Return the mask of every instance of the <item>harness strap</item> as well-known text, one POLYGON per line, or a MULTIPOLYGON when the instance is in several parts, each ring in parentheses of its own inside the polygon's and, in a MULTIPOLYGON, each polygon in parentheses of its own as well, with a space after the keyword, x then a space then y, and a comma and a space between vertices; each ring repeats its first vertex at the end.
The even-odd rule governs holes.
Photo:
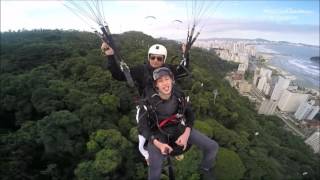
POLYGON ((161 128, 165 125, 170 122, 176 122, 173 120, 177 118, 177 114, 175 114, 165 119, 163 119, 159 125, 160 129, 161 128))
POLYGON ((134 87, 135 86, 134 82, 130 73, 130 70, 126 63, 122 60, 122 58, 119 53, 117 48, 116 47, 110 31, 108 26, 106 24, 105 26, 101 26, 100 28, 103 33, 102 39, 112 47, 114 51, 114 56, 116 60, 117 65, 121 66, 120 67, 120 69, 124 74, 128 84, 130 87, 134 87))

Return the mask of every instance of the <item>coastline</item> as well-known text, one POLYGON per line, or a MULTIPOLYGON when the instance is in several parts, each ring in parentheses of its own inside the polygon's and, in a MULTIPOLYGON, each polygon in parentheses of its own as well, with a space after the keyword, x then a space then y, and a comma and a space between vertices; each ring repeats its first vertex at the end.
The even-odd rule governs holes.
POLYGON ((288 77, 293 81, 299 86, 307 89, 311 89, 316 91, 319 92, 319 67, 314 68, 314 63, 313 66, 308 66, 304 64, 301 62, 305 63, 306 59, 298 58, 291 54, 283 54, 267 47, 263 45, 259 45, 257 48, 257 54, 262 57, 264 61, 263 64, 267 67, 275 71, 281 75, 288 77))

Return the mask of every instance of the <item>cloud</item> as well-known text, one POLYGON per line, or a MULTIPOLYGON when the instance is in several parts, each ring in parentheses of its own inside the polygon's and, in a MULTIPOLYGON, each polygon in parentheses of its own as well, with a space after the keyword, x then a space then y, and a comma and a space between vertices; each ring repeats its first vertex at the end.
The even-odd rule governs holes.
POLYGON ((204 29, 202 33, 201 38, 219 37, 248 38, 264 38, 278 41, 280 40, 300 43, 304 43, 316 45, 319 45, 319 25, 309 25, 287 24, 268 21, 239 20, 221 19, 211 19, 206 22, 207 24, 204 29))
POLYGON ((171 13, 175 11, 176 9, 174 5, 168 1, 118 1, 116 2, 119 7, 130 7, 130 12, 131 14, 135 14, 135 16, 147 16, 149 15, 159 17, 164 17, 163 13, 164 14, 171 13))
POLYGON ((286 15, 290 14, 305 15, 309 15, 314 14, 314 12, 309 10, 300 9, 290 8, 287 8, 283 9, 265 9, 262 11, 266 14, 277 15, 286 15))
MULTIPOLYGON (((202 21, 206 24, 199 38, 213 37, 217 35, 237 38, 238 36, 245 37, 259 37, 263 38, 270 37, 285 38, 280 40, 294 39, 299 39, 304 43, 319 44, 319 28, 318 17, 315 16, 316 12, 301 9, 286 8, 282 9, 264 9, 262 13, 264 16, 262 21, 261 16, 256 18, 253 16, 248 19, 228 19, 222 14, 220 19, 216 18, 207 19, 202 21), (310 22, 315 25, 299 25, 301 19, 310 22)), ((186 37, 187 25, 186 17, 188 17, 185 13, 186 4, 178 2, 174 3, 167 1, 104 1, 107 20, 112 32, 117 33, 125 31, 134 30, 142 31, 156 37, 165 37, 173 39, 180 39, 186 37), (144 17, 150 15, 154 16, 158 19, 151 25, 146 23, 144 17), (184 22, 180 25, 172 24, 173 19, 178 19, 184 22)), ((26 29, 44 28, 49 29, 75 29, 93 31, 90 27, 62 5, 62 1, 1 1, 1 31, 14 30, 25 28, 26 29)))
MULTIPOLYGON (((225 19, 206 19, 204 27, 200 34, 200 38, 224 37, 233 38, 247 38, 251 39, 258 38, 263 38, 276 41, 286 41, 299 43, 303 43, 315 45, 319 45, 319 25, 306 25, 288 24, 280 23, 269 21, 237 20, 225 19)), ((160 30, 151 32, 157 37, 161 36, 170 38, 175 39, 184 39, 187 29, 185 28, 180 29, 175 29, 171 26, 163 26, 160 30)))
POLYGON ((303 17, 304 19, 307 15, 310 18, 316 14, 314 11, 310 10, 301 9, 289 8, 286 8, 282 9, 264 9, 263 12, 263 16, 262 16, 264 20, 276 22, 285 22, 290 23, 299 22, 303 21, 303 17))
POLYGON ((206 29, 211 30, 209 31, 215 32, 226 31, 231 29, 242 30, 261 31, 276 32, 280 32, 285 33, 289 32, 304 33, 319 32, 319 25, 311 25, 293 24, 289 24, 279 23, 271 21, 263 21, 241 20, 219 19, 212 19, 207 21, 206 29))
POLYGON ((54 29, 60 28, 69 29, 85 29, 90 30, 90 28, 86 28, 84 23, 77 17, 70 12, 63 6, 62 1, 5 1, 1 2, 1 31, 24 29, 35 29, 39 28, 54 29))

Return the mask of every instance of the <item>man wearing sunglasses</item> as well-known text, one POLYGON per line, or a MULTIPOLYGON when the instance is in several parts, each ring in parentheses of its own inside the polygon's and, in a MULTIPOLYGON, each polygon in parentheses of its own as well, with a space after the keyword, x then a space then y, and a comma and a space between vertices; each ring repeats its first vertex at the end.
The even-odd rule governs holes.
MULTIPOLYGON (((148 62, 145 64, 135 66, 130 68, 130 73, 134 81, 137 88, 138 88, 139 94, 142 98, 144 95, 144 90, 148 85, 152 86, 153 81, 152 80, 152 74, 154 70, 160 67, 164 66, 170 69, 175 77, 179 77, 187 72, 185 70, 189 65, 189 59, 187 54, 184 61, 178 65, 165 64, 167 57, 167 49, 163 45, 159 44, 154 44, 149 48, 148 55, 148 62)), ((111 73, 114 79, 121 81, 126 81, 125 75, 117 64, 114 56, 114 52, 112 48, 106 43, 102 43, 101 49, 103 53, 104 52, 108 59, 107 64, 106 63, 107 68, 111 73)), ((185 50, 185 45, 182 45, 182 54, 185 50)))

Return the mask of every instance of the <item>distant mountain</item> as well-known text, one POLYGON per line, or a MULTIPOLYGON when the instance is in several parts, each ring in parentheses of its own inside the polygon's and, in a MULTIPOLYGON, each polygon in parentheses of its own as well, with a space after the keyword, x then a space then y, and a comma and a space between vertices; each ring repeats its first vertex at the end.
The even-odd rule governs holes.
POLYGON ((251 41, 255 43, 263 43, 278 44, 289 45, 300 46, 317 47, 319 48, 319 46, 306 44, 302 43, 296 43, 285 41, 274 41, 260 38, 252 39, 233 38, 203 38, 205 39, 200 39, 196 41, 209 41, 218 40, 235 41, 251 41))
POLYGON ((270 41, 265 39, 259 38, 257 38, 253 40, 257 41, 270 42, 270 41))

